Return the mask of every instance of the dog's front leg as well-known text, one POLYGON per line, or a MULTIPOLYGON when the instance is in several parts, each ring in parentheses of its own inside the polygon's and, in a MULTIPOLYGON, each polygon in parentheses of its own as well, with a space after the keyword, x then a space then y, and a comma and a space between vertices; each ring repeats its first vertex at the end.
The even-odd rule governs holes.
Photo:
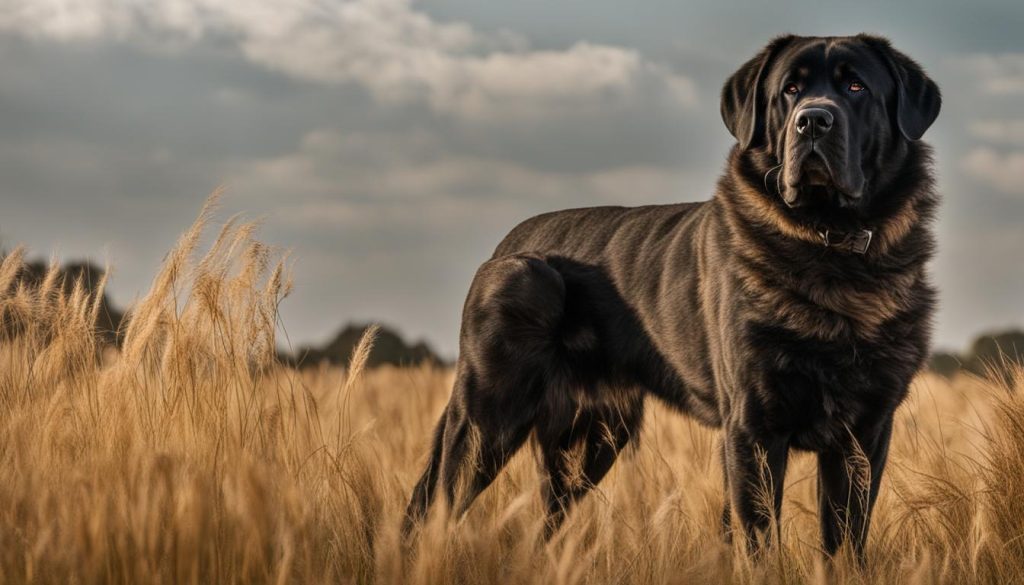
POLYGON ((789 440, 782 436, 757 436, 739 423, 726 425, 723 449, 723 461, 725 468, 727 495, 727 515, 729 503, 741 525, 751 554, 758 555, 770 542, 770 530, 775 529, 775 542, 780 544, 778 525, 783 493, 783 485, 788 456, 789 440))
POLYGON ((859 561, 864 562, 864 551, 872 510, 878 493, 881 477, 886 463, 893 423, 891 414, 864 429, 852 430, 842 447, 820 453, 818 457, 820 518, 823 548, 828 555, 833 555, 848 536, 859 561))

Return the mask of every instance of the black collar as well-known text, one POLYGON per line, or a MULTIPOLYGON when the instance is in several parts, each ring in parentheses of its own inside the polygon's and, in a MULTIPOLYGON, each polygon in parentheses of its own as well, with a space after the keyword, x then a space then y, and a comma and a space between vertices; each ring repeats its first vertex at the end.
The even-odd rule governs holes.
POLYGON ((873 236, 873 230, 864 228, 856 231, 848 232, 842 232, 831 230, 819 230, 818 234, 822 240, 824 246, 858 254, 865 254, 871 244, 873 236))

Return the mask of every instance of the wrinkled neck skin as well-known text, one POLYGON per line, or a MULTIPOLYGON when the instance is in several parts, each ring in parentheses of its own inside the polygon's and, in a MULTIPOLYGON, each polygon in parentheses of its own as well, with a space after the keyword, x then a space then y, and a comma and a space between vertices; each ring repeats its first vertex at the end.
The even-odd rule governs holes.
MULTIPOLYGON (((902 241, 915 231, 927 231, 938 201, 931 172, 931 148, 923 142, 911 142, 899 140, 884 152, 864 152, 864 189, 858 205, 849 207, 823 206, 792 208, 785 203, 781 190, 780 169, 785 166, 770 145, 744 150, 734 145, 729 157, 729 164, 733 172, 726 175, 726 188, 720 190, 734 226, 744 231, 754 228, 772 237, 822 248, 820 231, 829 230, 848 232, 870 228, 874 233, 873 243, 864 257, 871 258, 897 251, 902 241), (885 159, 885 164, 874 164, 873 157, 885 159), (888 169, 881 172, 873 172, 868 169, 888 169)), ((778 241, 773 244, 783 245, 787 242, 778 241)))

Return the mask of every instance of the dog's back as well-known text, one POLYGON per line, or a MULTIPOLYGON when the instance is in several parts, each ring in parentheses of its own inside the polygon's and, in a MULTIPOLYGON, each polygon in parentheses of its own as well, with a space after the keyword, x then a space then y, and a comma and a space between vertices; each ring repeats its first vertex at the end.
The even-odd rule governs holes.
POLYGON ((690 231, 700 215, 699 211, 707 202, 634 207, 608 206, 571 209, 546 213, 525 220, 510 231, 497 247, 492 257, 496 258, 510 254, 529 252, 562 257, 593 265, 616 263, 627 259, 622 257, 626 251, 643 256, 661 256, 664 249, 672 244, 668 240, 674 235, 684 240, 680 244, 688 246, 690 231))

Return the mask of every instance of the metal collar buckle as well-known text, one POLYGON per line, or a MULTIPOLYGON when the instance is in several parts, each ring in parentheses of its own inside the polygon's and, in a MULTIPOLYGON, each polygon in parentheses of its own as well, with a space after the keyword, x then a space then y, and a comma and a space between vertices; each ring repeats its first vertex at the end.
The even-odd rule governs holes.
POLYGON ((868 249, 873 237, 873 230, 867 229, 862 229, 854 232, 837 232, 829 230, 819 231, 818 234, 826 247, 832 247, 858 254, 864 254, 868 249))

